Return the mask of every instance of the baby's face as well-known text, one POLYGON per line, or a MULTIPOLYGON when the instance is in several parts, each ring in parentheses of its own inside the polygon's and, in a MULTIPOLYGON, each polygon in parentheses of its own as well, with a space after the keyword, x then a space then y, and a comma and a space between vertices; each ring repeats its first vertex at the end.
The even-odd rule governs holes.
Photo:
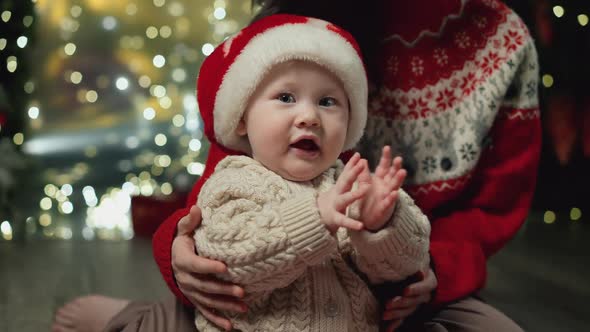
POLYGON ((315 178, 331 166, 335 162, 342 151, 346 139, 349 117, 349 105, 347 95, 339 79, 325 69, 314 63, 302 61, 291 61, 275 66, 266 76, 250 99, 237 131, 238 135, 247 135, 252 151, 252 157, 282 177, 294 181, 306 181, 315 178))

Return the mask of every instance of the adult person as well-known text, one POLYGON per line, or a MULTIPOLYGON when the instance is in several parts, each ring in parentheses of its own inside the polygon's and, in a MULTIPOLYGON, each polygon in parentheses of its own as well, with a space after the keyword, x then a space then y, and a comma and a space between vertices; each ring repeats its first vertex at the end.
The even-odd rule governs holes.
MULTIPOLYGON (((362 3, 350 1, 267 0, 259 17, 274 13, 288 13, 318 17, 342 26, 353 34, 360 44, 368 63, 371 80, 374 84, 367 130, 359 149, 364 158, 377 161, 381 146, 391 144, 395 152, 403 157, 409 174, 407 189, 432 222, 431 248, 432 268, 423 272, 422 281, 409 285, 402 295, 387 301, 384 319, 391 320, 390 328, 397 328, 423 303, 429 303, 428 309, 410 318, 421 325, 431 327, 512 331, 521 329, 502 313, 477 298, 477 293, 486 283, 486 260, 513 237, 526 218, 534 191, 541 136, 537 95, 538 67, 534 43, 523 21, 502 2, 493 0, 452 0, 372 1, 362 3)), ((173 228, 163 224, 154 240, 154 253, 165 278, 176 294, 193 303, 213 320, 227 327, 229 322, 216 315, 210 308, 239 307, 240 303, 224 300, 235 291, 230 284, 221 286, 208 279, 187 278, 186 271, 207 272, 205 261, 185 259, 178 248, 183 236, 171 241, 173 228), (213 289, 221 296, 211 296, 213 289), (173 248, 170 256, 165 249, 173 248), (190 267, 193 263, 202 267, 190 267)))
MULTIPOLYGON (((541 135, 537 95, 538 67, 533 40, 521 19, 502 2, 494 0, 468 0, 358 1, 266 0, 260 16, 276 12, 313 16, 333 22, 351 32, 358 41, 368 63, 369 78, 373 83, 366 136, 359 146, 362 156, 370 160, 377 160, 382 145, 391 145, 394 153, 403 156, 408 174, 405 189, 431 221, 431 267, 420 274, 420 280, 405 287, 402 294, 385 300, 384 320, 388 321, 388 329, 474 331, 478 330, 521 331, 520 327, 503 314, 478 298, 477 293, 486 283, 486 260, 503 247, 516 233, 527 216, 535 185, 541 135)), ((174 214, 163 223, 154 237, 154 256, 167 283, 178 298, 186 305, 195 306, 213 323, 229 329, 232 323, 215 313, 217 309, 243 311, 243 290, 238 286, 219 282, 209 275, 225 271, 223 263, 205 259, 194 254, 192 232, 201 220, 198 209, 189 210, 196 200, 202 181, 193 188, 187 208, 174 214)), ((229 152, 213 144, 204 176, 223 156, 229 152)), ((90 306, 82 306, 79 298, 76 307, 79 313, 89 312, 90 306)), ((115 299, 90 297, 104 306, 115 299)), ((145 310, 158 311, 158 303, 145 310)))

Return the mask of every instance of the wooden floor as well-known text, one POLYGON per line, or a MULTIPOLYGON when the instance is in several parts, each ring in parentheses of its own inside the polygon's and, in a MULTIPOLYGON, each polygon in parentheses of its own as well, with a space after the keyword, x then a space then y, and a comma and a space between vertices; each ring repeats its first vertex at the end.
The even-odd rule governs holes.
MULTIPOLYGON (((22 243, 0 242, 0 332, 29 332, 48 331, 54 311, 67 300, 80 294, 97 293, 135 299, 157 299, 169 295, 152 259, 149 240, 137 238, 131 241, 113 242, 56 241, 38 240, 22 243)), ((590 331, 590 254, 590 227, 586 225, 546 225, 539 222, 526 227, 502 253, 492 258, 489 268, 490 279, 483 297, 511 316, 528 331, 590 331)))

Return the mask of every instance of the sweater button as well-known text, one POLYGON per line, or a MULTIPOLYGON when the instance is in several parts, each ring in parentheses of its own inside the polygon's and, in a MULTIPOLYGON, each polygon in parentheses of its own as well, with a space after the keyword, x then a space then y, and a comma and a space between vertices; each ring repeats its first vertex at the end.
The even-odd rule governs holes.
POLYGON ((332 318, 338 316, 340 313, 340 309, 338 304, 334 299, 330 298, 326 303, 324 308, 324 312, 326 316, 332 318))
POLYGON ((453 164, 450 158, 446 157, 442 158, 440 165, 443 170, 445 171, 449 171, 453 168, 453 164))

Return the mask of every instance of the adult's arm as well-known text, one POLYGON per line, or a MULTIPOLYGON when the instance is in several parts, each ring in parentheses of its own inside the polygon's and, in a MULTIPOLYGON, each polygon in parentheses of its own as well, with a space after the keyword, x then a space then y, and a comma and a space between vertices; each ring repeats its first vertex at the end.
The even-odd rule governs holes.
POLYGON ((486 262, 488 258, 502 248, 515 234, 520 228, 528 214, 534 192, 541 147, 541 126, 537 101, 538 69, 536 50, 529 39, 529 44, 513 82, 515 94, 505 98, 489 135, 491 142, 483 152, 479 162, 472 174, 472 178, 462 200, 432 212, 431 254, 435 273, 438 279, 438 286, 434 300, 435 304, 451 301, 468 295, 482 288, 486 279, 486 262))

